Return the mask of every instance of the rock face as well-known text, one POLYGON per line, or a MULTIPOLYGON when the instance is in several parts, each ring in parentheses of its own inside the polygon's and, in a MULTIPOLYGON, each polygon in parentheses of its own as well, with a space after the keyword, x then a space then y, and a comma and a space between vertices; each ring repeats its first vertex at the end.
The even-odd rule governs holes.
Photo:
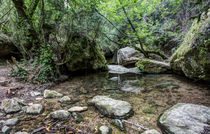
POLYGON ((165 73, 170 72, 170 65, 167 63, 153 60, 144 58, 140 59, 136 64, 136 65, 139 69, 140 70, 143 72, 148 73, 165 73))
POLYGON ((158 124, 159 122, 159 126, 164 134, 209 134, 210 132, 210 125, 208 124, 210 120, 210 108, 205 106, 192 104, 179 103, 163 113, 159 119, 158 124))
POLYGON ((14 99, 6 99, 2 101, 1 108, 7 113, 12 113, 19 112, 21 109, 22 108, 17 99, 13 98, 14 99))
POLYGON ((210 81, 210 45, 209 38, 210 18, 210 13, 208 13, 208 17, 205 17, 205 14, 199 23, 197 20, 195 20, 191 27, 190 31, 187 34, 182 44, 172 56, 170 60, 170 64, 174 72, 179 74, 183 74, 187 77, 188 77, 192 79, 197 79, 210 81))
POLYGON ((128 47, 124 47, 126 48, 119 49, 117 53, 117 61, 119 65, 124 65, 124 66, 132 64, 135 64, 139 59, 143 57, 143 55, 138 51, 133 48, 128 47))
POLYGON ((72 35, 72 39, 71 44, 67 45, 65 45, 69 47, 65 48, 65 53, 66 57, 63 57, 63 59, 67 59, 68 61, 66 64, 68 71, 72 72, 79 71, 90 70, 94 71, 107 70, 106 60, 98 45, 93 41, 87 37, 83 35, 79 34, 74 34, 76 35, 72 35))
POLYGON ((45 90, 44 93, 44 98, 53 98, 62 97, 64 95, 62 94, 57 92, 52 90, 53 91, 49 90, 45 90))
POLYGON ((139 69, 135 67, 136 68, 127 68, 120 65, 108 65, 109 73, 118 74, 133 73, 137 74, 141 72, 140 71, 139 69))
POLYGON ((6 56, 16 49, 13 43, 12 38, 11 38, 4 34, 0 34, 0 57, 6 56))
POLYGON ((31 114, 35 115, 40 114, 43 110, 43 106, 40 104, 33 104, 29 106, 27 106, 25 107, 25 111, 27 114, 31 114))
POLYGON ((66 120, 70 117, 70 113, 67 111, 63 110, 60 110, 56 111, 50 114, 53 119, 62 120, 66 120))
POLYGON ((108 117, 117 118, 124 118, 128 117, 132 114, 133 110, 132 112, 132 107, 129 103, 125 101, 117 100, 110 98, 106 96, 96 96, 91 100, 90 104, 94 105, 102 114, 108 116, 108 117))

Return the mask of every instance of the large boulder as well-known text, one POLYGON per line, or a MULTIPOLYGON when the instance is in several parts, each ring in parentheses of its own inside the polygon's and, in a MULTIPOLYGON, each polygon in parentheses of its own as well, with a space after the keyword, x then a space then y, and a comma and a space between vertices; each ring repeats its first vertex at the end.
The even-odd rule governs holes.
POLYGON ((72 39, 70 44, 66 45, 65 52, 63 59, 67 60, 66 65, 67 69, 71 72, 88 70, 92 71, 107 70, 106 60, 102 52, 96 42, 92 40, 85 36, 78 33, 79 34, 72 35, 72 39))
POLYGON ((4 34, 0 34, 0 57, 6 56, 10 54, 10 53, 16 49, 16 48, 13 43, 13 39, 4 34))
POLYGON ((200 105, 192 104, 179 103, 166 111, 161 115, 158 122, 159 126, 164 134, 209 134, 210 132, 210 127, 209 123, 210 119, 210 108, 205 106, 200 105))
POLYGON ((136 65, 139 69, 140 70, 143 72, 148 73, 165 73, 170 72, 170 65, 167 63, 154 60, 143 58, 141 58, 136 64, 136 65))
POLYGON ((210 18, 210 13, 208 13, 208 16, 203 15, 201 20, 199 22, 195 20, 185 38, 182 44, 172 56, 170 60, 170 64, 174 72, 179 74, 183 74, 188 77, 192 79, 197 79, 210 81, 210 42, 209 38, 210 18))
POLYGON ((142 54, 138 51, 133 48, 129 47, 124 47, 126 48, 119 49, 117 53, 117 61, 119 65, 124 65, 124 66, 132 64, 135 64, 139 59, 143 57, 143 54, 142 54))
POLYGON ((110 98, 106 96, 95 96, 90 102, 90 104, 95 106, 102 114, 108 116, 108 117, 117 118, 124 118, 128 117, 133 113, 131 104, 129 104, 129 103, 125 101, 117 100, 110 98))
POLYGON ((132 73, 139 74, 140 72, 140 71, 137 67, 131 68, 127 68, 120 65, 108 65, 108 67, 109 73, 118 74, 132 73))

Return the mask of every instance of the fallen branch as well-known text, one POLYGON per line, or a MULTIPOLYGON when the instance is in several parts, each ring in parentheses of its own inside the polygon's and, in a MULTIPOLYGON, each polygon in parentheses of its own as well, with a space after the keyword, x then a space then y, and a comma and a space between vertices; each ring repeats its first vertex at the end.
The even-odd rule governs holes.
POLYGON ((149 130, 149 129, 136 123, 132 123, 132 122, 125 120, 123 120, 121 121, 132 125, 144 130, 149 130))

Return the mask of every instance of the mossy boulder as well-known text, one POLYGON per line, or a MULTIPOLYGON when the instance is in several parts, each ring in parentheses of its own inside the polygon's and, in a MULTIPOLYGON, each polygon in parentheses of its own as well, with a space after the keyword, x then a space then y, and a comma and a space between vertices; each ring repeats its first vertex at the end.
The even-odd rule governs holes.
POLYGON ((95 71, 103 70, 107 70, 108 68, 106 62, 106 60, 104 56, 97 43, 94 41, 83 35, 78 35, 80 34, 73 36, 72 39, 71 43, 67 44, 65 50, 66 48, 65 58, 68 62, 66 64, 68 71, 72 72, 84 70, 95 71))
POLYGON ((203 14, 202 18, 199 22, 195 20, 185 38, 182 44, 176 51, 172 56, 170 60, 170 65, 174 72, 179 74, 183 74, 187 77, 193 79, 205 80, 209 81, 210 79, 210 41, 208 35, 209 35, 209 31, 210 25, 209 26, 210 20, 210 13, 207 14, 209 15, 203 14))
POLYGON ((145 73, 165 73, 170 72, 170 67, 168 63, 158 61, 144 58, 140 59, 136 64, 136 65, 139 69, 140 70, 145 73))
POLYGON ((12 50, 13 52, 16 48, 13 43, 13 39, 4 34, 0 34, 0 57, 3 57, 8 55, 12 53, 12 50))

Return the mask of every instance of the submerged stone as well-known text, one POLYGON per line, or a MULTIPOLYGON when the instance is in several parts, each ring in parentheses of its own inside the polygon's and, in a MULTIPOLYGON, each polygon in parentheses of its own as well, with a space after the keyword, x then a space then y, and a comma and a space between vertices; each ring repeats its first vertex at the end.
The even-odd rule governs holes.
POLYGON ((70 118, 70 113, 68 111, 62 110, 58 110, 56 111, 51 113, 50 115, 53 119, 62 120, 66 120, 70 118))
POLYGON ((1 108, 7 113, 12 113, 19 112, 21 109, 21 105, 20 105, 18 100, 14 98, 12 99, 6 99, 2 101, 1 108))
POLYGON ((61 103, 66 103, 71 101, 71 98, 67 96, 65 96, 63 97, 59 100, 61 103))
POLYGON ((5 125, 10 126, 15 126, 18 122, 19 124, 19 119, 17 118, 12 118, 14 119, 9 119, 5 121, 5 125))
POLYGON ((202 134, 204 131, 206 134, 209 133, 210 133, 210 125, 208 124, 210 120, 210 108, 205 106, 193 104, 191 104, 180 103, 176 105, 164 112, 159 119, 158 124, 159 122, 159 126, 164 133, 177 134, 202 134))
POLYGON ((102 114, 108 116, 108 117, 117 118, 125 118, 131 116, 132 112, 133 114, 132 107, 129 103, 125 101, 117 100, 110 98, 106 96, 96 96, 91 100, 90 104, 95 106, 102 114))
POLYGON ((110 127, 106 126, 101 126, 99 129, 99 134, 112 134, 112 129, 110 127))
POLYGON ((113 123, 113 125, 117 127, 119 130, 124 131, 126 130, 124 122, 120 121, 122 120, 116 119, 115 119, 113 123))
POLYGON ((30 133, 24 132, 17 132, 14 134, 28 134, 30 133))
POLYGON ((43 106, 40 104, 33 104, 29 106, 26 106, 25 108, 25 112, 28 114, 33 114, 34 115, 41 114, 41 113, 43 110, 43 106))
POLYGON ((44 98, 53 98, 62 97, 64 95, 62 94, 52 90, 45 90, 44 93, 44 98))
POLYGON ((7 126, 4 126, 2 129, 3 134, 10 134, 11 128, 7 126))
POLYGON ((139 69, 140 70, 143 72, 148 73, 165 73, 170 72, 170 68, 171 70, 169 63, 162 62, 154 60, 143 58, 139 60, 136 64, 136 65, 139 69))

